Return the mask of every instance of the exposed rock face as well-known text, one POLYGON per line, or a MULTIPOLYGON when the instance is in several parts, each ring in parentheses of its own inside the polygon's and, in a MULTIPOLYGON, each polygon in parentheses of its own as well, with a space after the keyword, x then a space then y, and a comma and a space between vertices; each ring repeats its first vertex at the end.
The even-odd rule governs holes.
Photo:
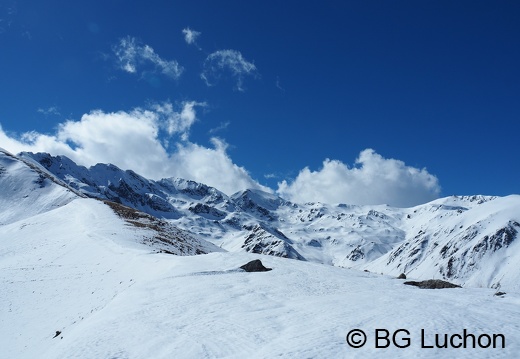
POLYGON ((286 258, 305 260, 305 258, 298 253, 292 246, 292 241, 283 234, 283 233, 276 229, 263 224, 258 224, 253 226, 246 226, 243 228, 249 231, 242 246, 247 252, 276 256, 286 258))
POLYGON ((434 289, 455 288, 461 288, 461 286, 441 280, 437 280, 433 279, 434 280, 427 280, 418 282, 414 281, 408 281, 403 283, 406 285, 416 286, 422 289, 434 289))
POLYGON ((151 230, 150 236, 143 239, 143 243, 149 245, 159 252, 177 255, 195 255, 221 251, 223 250, 209 242, 193 237, 189 232, 181 230, 167 221, 156 218, 148 214, 123 205, 118 203, 104 200, 103 202, 109 206, 113 211, 131 225, 140 228, 145 228, 151 230))
POLYGON ((212 219, 217 220, 225 218, 227 214, 226 212, 222 211, 203 203, 196 203, 196 204, 189 207, 188 210, 193 213, 201 216, 208 219, 212 219))
POLYGON ((260 260, 253 260, 242 266, 240 268, 245 270, 247 272, 263 272, 272 270, 272 268, 266 268, 262 263, 260 260))

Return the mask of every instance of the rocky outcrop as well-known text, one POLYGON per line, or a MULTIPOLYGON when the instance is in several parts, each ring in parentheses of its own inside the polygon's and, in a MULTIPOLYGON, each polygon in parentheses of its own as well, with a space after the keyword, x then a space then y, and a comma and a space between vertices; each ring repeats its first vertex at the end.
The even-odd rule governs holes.
POLYGON ((423 289, 435 289, 456 288, 461 288, 461 286, 446 281, 433 279, 431 280, 427 280, 418 282, 416 281, 408 281, 403 283, 406 285, 415 286, 420 288, 423 289))
POLYGON ((257 259, 249 262, 246 264, 239 267, 247 272, 261 272, 270 271, 273 269, 271 268, 267 268, 263 265, 261 261, 257 259))

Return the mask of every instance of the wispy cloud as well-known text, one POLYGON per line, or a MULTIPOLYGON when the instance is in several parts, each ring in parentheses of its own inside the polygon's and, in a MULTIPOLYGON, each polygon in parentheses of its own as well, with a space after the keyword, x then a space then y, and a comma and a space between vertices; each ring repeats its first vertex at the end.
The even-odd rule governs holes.
POLYGON ((144 67, 144 70, 150 71, 149 65, 153 67, 152 71, 161 73, 164 75, 173 79, 178 79, 184 71, 184 69, 177 61, 173 60, 168 61, 161 58, 154 50, 151 46, 145 44, 143 45, 134 37, 127 36, 127 37, 120 39, 117 45, 113 46, 112 50, 116 58, 117 66, 122 70, 129 73, 138 73, 138 67, 144 67))
POLYGON ((297 202, 312 202, 363 204, 388 204, 393 206, 406 207, 424 203, 439 197, 440 186, 437 178, 425 169, 420 169, 408 166, 400 160, 384 158, 371 149, 366 149, 360 153, 355 166, 350 168, 339 160, 325 160, 321 169, 317 171, 311 171, 308 167, 301 170, 295 180, 290 183, 283 181, 279 184, 278 193, 285 198, 297 202))
POLYGON ((208 86, 213 86, 222 78, 223 74, 229 73, 236 81, 236 89, 240 91, 244 91, 243 83, 245 76, 258 77, 258 72, 256 67, 253 63, 246 60, 239 51, 233 50, 219 50, 209 55, 204 62, 203 67, 203 71, 201 74, 201 78, 205 81, 208 86))
POLYGON ((194 30, 192 30, 188 27, 184 29, 182 31, 183 35, 184 33, 184 38, 187 44, 193 44, 197 46, 198 48, 196 41, 197 39, 201 34, 202 33, 194 30))
POLYGON ((230 124, 230 122, 228 121, 224 122, 222 122, 216 127, 209 130, 210 135, 215 133, 226 129, 230 124))
POLYGON ((51 106, 51 107, 45 109, 43 108, 39 108, 38 107, 37 112, 42 114, 46 116, 51 116, 49 115, 57 116, 61 116, 61 113, 59 112, 59 108, 55 106, 51 106))

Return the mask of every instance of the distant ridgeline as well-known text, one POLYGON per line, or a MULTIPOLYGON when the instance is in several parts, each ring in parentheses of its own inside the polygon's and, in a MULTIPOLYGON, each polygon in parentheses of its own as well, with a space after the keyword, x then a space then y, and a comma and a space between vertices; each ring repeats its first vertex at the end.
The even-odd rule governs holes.
POLYGON ((517 239, 520 228, 520 196, 495 197, 491 196, 451 196, 410 208, 396 208, 385 205, 360 206, 356 205, 312 203, 298 204, 287 201, 273 194, 255 190, 245 190, 229 196, 215 188, 185 179, 171 178, 155 181, 147 179, 130 170, 124 171, 113 165, 100 164, 87 168, 76 164, 65 156, 53 156, 43 153, 21 153, 20 158, 39 166, 72 190, 87 196, 119 203, 168 221, 197 238, 204 239, 228 251, 243 251, 367 270, 396 276, 404 272, 410 280, 447 279, 454 283, 467 286, 520 288, 520 272, 516 266, 520 261, 520 246, 517 239))

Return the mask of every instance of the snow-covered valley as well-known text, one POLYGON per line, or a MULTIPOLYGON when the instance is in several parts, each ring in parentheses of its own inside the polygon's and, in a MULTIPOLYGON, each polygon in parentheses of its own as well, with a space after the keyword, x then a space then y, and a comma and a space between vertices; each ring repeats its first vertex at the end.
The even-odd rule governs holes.
MULTIPOLYGON (((118 196, 123 205, 131 199, 144 205, 132 207, 149 212, 160 211, 149 203, 169 205, 176 211, 157 220, 130 209, 123 213, 94 198, 85 198, 84 193, 98 191, 102 185, 84 176, 78 180, 67 169, 67 177, 49 169, 34 169, 18 158, 0 154, 0 312, 0 358, 283 358, 393 357, 414 358, 514 358, 520 350, 520 303, 517 232, 520 219, 518 197, 450 197, 412 208, 398 209, 385 206, 361 206, 310 204, 293 204, 269 194, 250 191, 228 197, 217 190, 180 180, 164 181, 161 186, 169 189, 166 197, 152 181, 127 183, 127 197, 118 196), (435 348, 435 335, 459 335, 465 330, 477 337, 501 335, 497 348, 472 348, 470 341, 467 348, 435 348), (441 265, 446 271, 451 257, 457 275, 449 279, 464 285, 458 289, 427 290, 405 285, 395 275, 405 271, 410 279, 442 278, 441 265), (403 345, 410 339, 408 347, 376 348, 386 340, 375 340, 377 330, 400 331, 395 344, 403 345), (352 329, 362 329, 368 337, 363 348, 352 348, 345 339, 352 329), (247 273, 238 268, 252 259, 260 259, 272 272, 247 273), (506 295, 496 296, 497 289, 485 288, 498 282, 506 295), (136 196, 138 188, 148 197, 136 196), (83 178, 91 183, 85 191, 83 178)), ((116 200, 105 194, 124 193, 112 178, 102 199, 116 200)), ((125 172, 114 170, 114 178, 123 178, 125 172)))

